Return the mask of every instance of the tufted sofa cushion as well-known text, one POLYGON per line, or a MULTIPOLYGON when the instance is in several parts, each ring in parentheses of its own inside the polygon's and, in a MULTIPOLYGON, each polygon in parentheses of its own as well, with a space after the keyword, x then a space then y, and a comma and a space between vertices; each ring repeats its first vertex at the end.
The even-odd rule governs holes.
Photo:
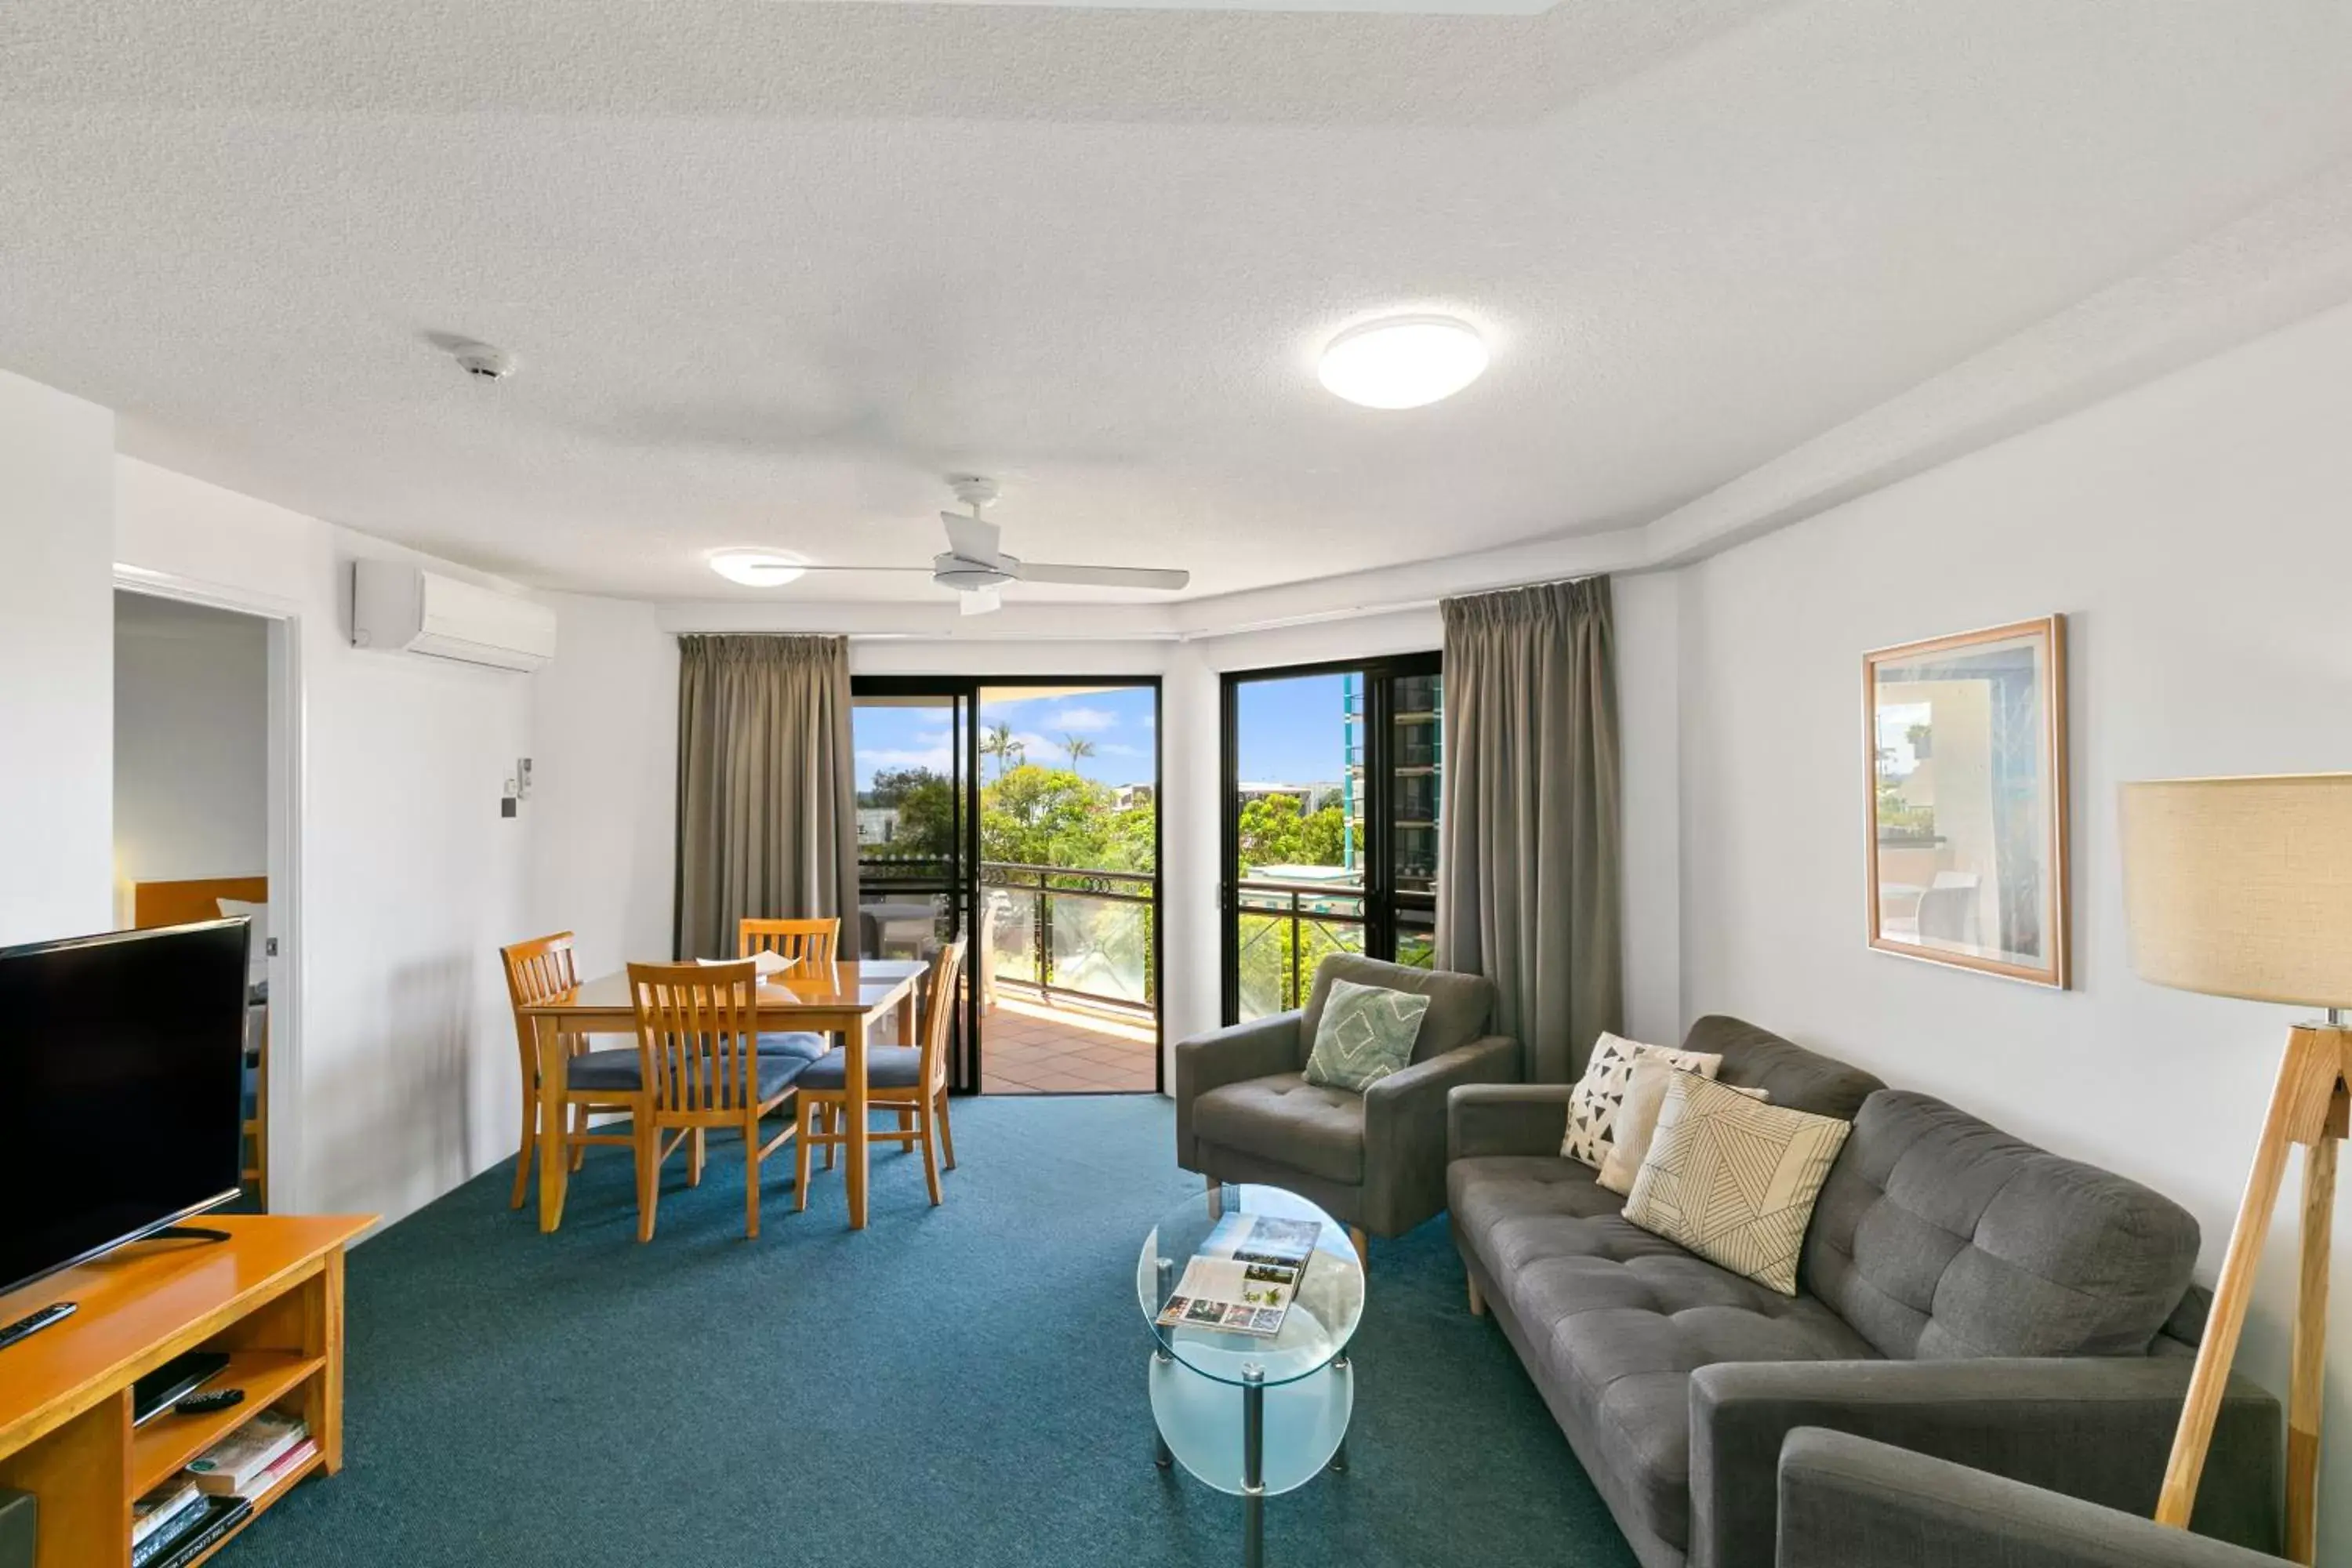
POLYGON ((1678 1550, 1687 1545, 1689 1523, 1689 1381, 1694 1369, 1717 1362, 1876 1359, 1877 1352, 1816 1300, 1787 1298, 1713 1265, 1621 1218, 1622 1196, 1598 1186, 1592 1169, 1555 1156, 1498 1156, 1456 1160, 1448 1168, 1450 1208, 1457 1235, 1492 1278, 1496 1306, 1516 1327, 1531 1368, 1588 1463, 1610 1471, 1593 1478, 1617 1506, 1630 1507, 1652 1532, 1678 1550))
POLYGON ((1799 1046, 1742 1019, 1712 1014, 1695 1022, 1683 1043, 1683 1049, 1724 1057, 1717 1079, 1731 1087, 1763 1089, 1772 1105, 1851 1121, 1869 1095, 1885 1087, 1882 1080, 1860 1068, 1799 1046))
POLYGON ((1226 1085, 1201 1093, 1193 1102, 1192 1123, 1198 1139, 1342 1184, 1358 1184, 1363 1180, 1365 1110, 1360 1093, 1307 1083, 1299 1072, 1286 1072, 1226 1085))
POLYGON ((1822 1300, 1885 1355, 1914 1359, 2138 1354, 2145 1352, 2185 1292, 2199 1247, 2199 1226, 2179 1205, 2124 1177, 2049 1153, 1934 1098, 1884 1090, 1869 1097, 1817 1204, 1804 1254, 1801 1288, 1822 1300))

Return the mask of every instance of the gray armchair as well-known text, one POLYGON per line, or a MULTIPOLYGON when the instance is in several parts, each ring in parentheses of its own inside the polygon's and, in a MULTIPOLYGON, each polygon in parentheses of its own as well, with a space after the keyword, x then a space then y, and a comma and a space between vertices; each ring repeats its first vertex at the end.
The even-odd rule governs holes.
POLYGON ((1790 1432, 1780 1456, 1777 1568, 2276 1568, 2282 1559, 2153 1522, 2148 1519, 1849 1434, 1809 1427, 1790 1432))
POLYGON ((1342 953, 1321 962, 1306 1008, 1197 1036, 1180 1042, 1174 1051, 1178 1163, 1215 1182, 1264 1183, 1298 1192, 1354 1229, 1387 1237, 1401 1235, 1442 1211, 1445 1205, 1446 1095, 1457 1085, 1515 1081, 1521 1072, 1517 1042, 1485 1032, 1494 1004, 1492 984, 1480 976, 1422 970, 1342 953), (1302 1076, 1330 987, 1339 979, 1430 995, 1412 1065, 1359 1094, 1307 1084, 1302 1076))

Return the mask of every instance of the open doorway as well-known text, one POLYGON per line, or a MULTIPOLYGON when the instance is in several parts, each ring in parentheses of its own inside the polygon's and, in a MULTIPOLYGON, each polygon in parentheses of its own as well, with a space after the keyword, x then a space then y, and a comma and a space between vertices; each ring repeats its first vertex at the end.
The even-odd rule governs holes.
POLYGON ((289 656, 287 621, 159 595, 119 589, 115 596, 113 859, 117 926, 145 929, 244 914, 253 924, 247 1013, 243 1172, 247 1206, 265 1211, 272 1203, 271 1150, 272 1037, 285 1041, 287 1009, 274 1005, 272 981, 290 928, 289 805, 282 782, 289 752, 281 683, 289 656))
POLYGON ((1013 1094, 1153 1092, 1160 1088, 1159 686, 1156 679, 859 677, 853 684, 859 816, 861 941, 877 956, 899 956, 962 934, 971 939, 971 984, 959 1022, 954 1082, 962 1090, 1013 1094))

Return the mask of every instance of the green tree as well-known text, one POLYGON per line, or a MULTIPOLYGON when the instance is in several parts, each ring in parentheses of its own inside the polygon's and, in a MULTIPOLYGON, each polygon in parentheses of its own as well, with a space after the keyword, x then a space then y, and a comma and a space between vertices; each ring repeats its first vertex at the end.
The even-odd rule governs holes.
POLYGON ((1074 733, 1064 736, 1063 749, 1070 760, 1074 771, 1084 772, 1077 766, 1085 758, 1095 754, 1096 747, 1094 742, 1074 733))
POLYGON ((1328 805, 1313 813, 1305 813, 1297 796, 1276 794, 1245 803, 1238 822, 1239 852, 1244 872, 1263 865, 1341 866, 1349 863, 1345 851, 1350 827, 1339 805, 1328 805))
POLYGON ((991 726, 983 732, 979 743, 979 750, 983 756, 992 756, 997 759, 1000 776, 1010 768, 1013 756, 1018 750, 1009 723, 1000 722, 991 726))

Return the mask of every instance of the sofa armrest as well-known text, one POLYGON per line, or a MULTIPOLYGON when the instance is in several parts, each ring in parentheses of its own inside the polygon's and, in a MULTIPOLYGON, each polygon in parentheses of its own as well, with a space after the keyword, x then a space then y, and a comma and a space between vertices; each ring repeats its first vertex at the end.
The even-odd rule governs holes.
MULTIPOLYGON (((1778 1458, 1788 1433, 1801 1426, 1825 1427, 1884 1442, 2146 1517, 2152 1515, 2192 1367, 2183 1354, 2138 1357, 1717 1363, 1696 1371, 1690 1384, 1691 1568, 1768 1568, 1772 1561, 1778 1458)), ((2280 1405, 2270 1394, 2243 1378, 2231 1377, 2225 1392, 2192 1525, 2201 1532, 2262 1551, 2276 1551, 2283 1523, 2284 1459, 2280 1405)))
POLYGON ((1224 1085, 1297 1070, 1301 1068, 1300 1037, 1302 1012, 1293 1011, 1190 1037, 1175 1045, 1173 1054, 1178 1165, 1188 1170, 1199 1171, 1196 1141, 1191 1119, 1197 1096, 1224 1085))
POLYGON ((1391 1237, 1402 1234, 1444 1209, 1448 1141, 1448 1098, 1456 1086, 1506 1083, 1517 1076, 1521 1057, 1517 1042, 1509 1037, 1489 1036, 1411 1065, 1371 1084, 1364 1092, 1364 1225, 1375 1234, 1391 1237))
POLYGON ((2277 1559, 2023 1483, 1845 1434, 1809 1427, 1790 1432, 1779 1463, 1779 1522, 1776 1568, 1971 1568, 1990 1563, 2020 1568, 2276 1568, 2277 1559))
POLYGON ((1558 1155, 1565 1140, 1571 1085, 1491 1084, 1464 1087, 1448 1096, 1448 1160, 1496 1155, 1558 1155))

